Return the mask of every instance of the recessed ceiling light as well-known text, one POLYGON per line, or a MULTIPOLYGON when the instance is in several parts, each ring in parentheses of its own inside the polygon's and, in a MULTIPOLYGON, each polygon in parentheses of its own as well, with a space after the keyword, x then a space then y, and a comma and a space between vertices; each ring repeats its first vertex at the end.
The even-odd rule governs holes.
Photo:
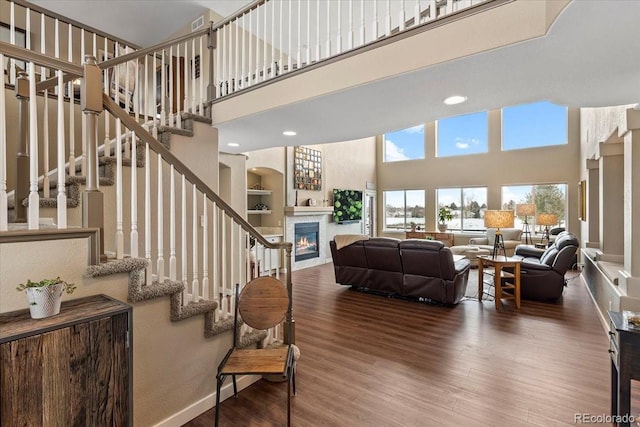
POLYGON ((230 147, 238 147, 241 145, 237 143, 228 143, 227 145, 230 147))
POLYGON ((294 131, 288 130, 283 132, 283 135, 288 136, 294 136, 298 134, 294 131))
POLYGON ((456 95, 448 97, 443 101, 447 105, 454 105, 462 103, 466 101, 467 97, 465 96, 456 95))

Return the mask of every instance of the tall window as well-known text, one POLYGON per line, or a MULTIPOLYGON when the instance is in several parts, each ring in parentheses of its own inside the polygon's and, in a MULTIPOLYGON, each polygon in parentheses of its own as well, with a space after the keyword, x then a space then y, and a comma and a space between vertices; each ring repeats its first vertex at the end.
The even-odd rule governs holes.
POLYGON ((453 216, 452 220, 447 222, 448 228, 453 230, 470 231, 484 230, 484 212, 487 208, 487 191, 486 187, 472 187, 468 188, 445 188, 436 190, 437 203, 438 209, 445 206, 450 208, 453 216))
POLYGON ((538 103, 527 104, 503 108, 502 113, 502 150, 508 150, 568 144, 568 125, 567 108, 547 102, 536 102, 538 103))
POLYGON ((384 137, 384 162, 390 162, 420 159, 424 159, 424 125, 421 125, 385 134, 384 137))
POLYGON ((410 230, 412 221, 418 227, 423 230, 425 229, 425 223, 424 190, 398 190, 396 191, 384 191, 385 217, 384 227, 385 231, 401 231, 410 230))
POLYGON ((481 112, 442 119, 437 121, 437 157, 443 157, 454 156, 471 154, 484 153, 488 152, 488 116, 487 112, 481 112))
MULTIPOLYGON (((566 200, 567 184, 540 184, 538 185, 506 186, 502 186, 502 208, 508 210, 515 210, 516 204, 525 203, 534 203, 536 206, 536 215, 542 213, 555 214, 559 217, 557 226, 566 227, 566 200)), ((515 223, 515 227, 521 227, 524 219, 516 217, 515 223)), ((527 219, 530 225, 535 225, 535 217, 527 219)), ((543 227, 536 226, 535 231, 541 232, 543 227)))

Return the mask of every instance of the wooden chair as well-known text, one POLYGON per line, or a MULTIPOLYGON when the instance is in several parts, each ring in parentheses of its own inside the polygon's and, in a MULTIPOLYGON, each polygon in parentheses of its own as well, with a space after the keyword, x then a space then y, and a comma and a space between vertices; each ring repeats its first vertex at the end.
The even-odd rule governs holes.
POLYGON ((290 426, 291 398, 291 390, 293 385, 293 392, 295 396, 295 375, 293 346, 289 344, 278 348, 268 349, 238 349, 238 313, 247 325, 255 329, 264 330, 269 329, 279 324, 284 320, 289 304, 289 299, 287 290, 280 281, 272 277, 265 276, 251 280, 239 293, 239 284, 236 284, 236 301, 234 317, 234 345, 228 352, 218 367, 217 378, 215 426, 218 426, 219 420, 221 386, 227 377, 231 375, 233 383, 234 397, 238 396, 236 381, 236 375, 280 375, 288 382, 287 391, 287 426, 290 426))

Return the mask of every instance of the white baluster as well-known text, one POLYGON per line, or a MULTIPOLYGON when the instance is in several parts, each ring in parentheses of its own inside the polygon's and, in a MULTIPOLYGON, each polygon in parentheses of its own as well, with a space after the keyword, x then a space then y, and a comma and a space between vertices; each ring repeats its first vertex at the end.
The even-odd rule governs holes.
POLYGON ((404 31, 405 29, 406 16, 405 11, 405 0, 401 0, 400 4, 399 19, 399 31, 404 31))
POLYGON ((307 33, 306 56, 306 66, 310 65, 311 61, 311 40, 310 36, 311 30, 311 19, 310 21, 311 15, 311 6, 309 1, 307 1, 307 18, 306 22, 307 28, 307 33))
POLYGON ((282 259, 282 252, 280 249, 276 249, 276 262, 275 275, 277 279, 280 279, 280 265, 277 261, 280 259, 282 259))
MULTIPOLYGON (((200 55, 199 53, 200 59, 199 63, 200 83, 199 87, 200 95, 200 100, 199 113, 201 116, 205 116, 204 108, 206 100, 204 85, 205 76, 204 75, 204 70, 203 66, 205 59, 204 60, 203 41, 203 35, 199 39, 199 47, 200 55)), ((237 64, 236 65, 236 76, 238 72, 237 64)))
POLYGON ((302 49, 302 43, 301 30, 302 22, 301 18, 302 0, 298 0, 297 5, 297 37, 298 43, 296 59, 297 57, 297 69, 300 69, 302 65, 301 53, 302 49))
POLYGON ((221 214, 220 229, 221 237, 220 241, 221 255, 220 265, 221 271, 220 293, 221 297, 221 315, 223 319, 226 319, 229 312, 228 299, 225 297, 228 295, 227 288, 226 261, 226 252, 227 254, 226 245, 226 214, 222 209, 221 214))
MULTIPOLYGON (((104 145, 104 153, 105 157, 111 157, 110 126, 110 115, 106 113, 104 115, 105 120, 104 127, 105 132, 104 145)), ((107 95, 109 95, 109 70, 105 69, 103 73, 104 90, 107 95)), ((105 36, 104 41, 104 52, 105 58, 98 58, 99 62, 105 60, 107 55, 108 49, 108 40, 105 36)))
POLYGON ((292 5, 293 1, 289 1, 288 4, 289 5, 288 10, 288 36, 289 34, 288 41, 288 48, 287 52, 288 56, 288 67, 287 71, 289 72, 293 70, 293 58, 292 60, 293 55, 292 44, 293 33, 292 26, 293 24, 292 5))
POLYGON ((245 267, 246 281, 248 282, 253 272, 251 264, 251 253, 250 236, 247 232, 244 236, 245 252, 245 267))
MULTIPOLYGON (((5 91, 1 89, 0 94, 0 231, 8 231, 8 211, 7 188, 7 161, 6 163, 7 155, 6 132, 6 106, 5 91)), ((4 74, 4 56, 0 51, 0 68, 1 66, 4 74)))
POLYGON ((192 47, 191 70, 191 88, 192 92, 191 105, 191 112, 195 114, 196 112, 196 77, 195 62, 196 54, 195 43, 195 39, 192 39, 192 47))
MULTIPOLYGON (((15 4, 12 0, 10 3, 10 31, 9 35, 10 39, 10 44, 15 45, 16 43, 15 36, 16 32, 15 23, 15 4)), ((16 68, 15 61, 12 57, 9 61, 10 84, 15 84, 16 80, 16 68)))
MULTIPOLYGON (((44 168, 43 183, 43 195, 46 199, 50 197, 50 184, 49 167, 50 163, 49 156, 49 120, 48 97, 48 90, 44 90, 44 99, 43 114, 44 118, 43 123, 43 164, 44 168)), ((45 15, 41 13, 41 53, 46 55, 45 38, 44 34, 45 30, 45 15)), ((54 43, 57 48, 59 41, 58 21, 56 18, 54 30, 54 43)), ((41 71, 40 80, 43 81, 46 79, 46 68, 41 66, 41 71)))
POLYGON ((202 262, 203 266, 202 271, 202 285, 201 296, 205 299, 209 299, 209 290, 208 251, 208 211, 207 206, 208 202, 206 194, 203 194, 203 209, 202 240, 202 262))
POLYGON ((428 0, 428 5, 429 15, 427 19, 428 20, 434 20, 438 15, 436 0, 428 0))
POLYGON ((212 223, 213 227, 212 236, 213 245, 212 246, 212 265, 213 295, 213 299, 219 301, 218 308, 216 312, 219 316, 222 306, 222 301, 220 298, 219 289, 220 277, 218 274, 218 261, 220 242, 218 239, 218 209, 216 203, 213 201, 212 212, 212 223))
POLYGON ((169 259, 169 279, 172 281, 176 281, 177 276, 176 265, 177 260, 176 257, 176 223, 175 212, 176 208, 175 193, 175 179, 174 166, 171 164, 170 171, 170 236, 169 259))
MULTIPOLYGON (((157 94, 157 63, 156 54, 154 51, 152 59, 153 57, 152 67, 153 65, 152 74, 152 79, 153 83, 152 90, 152 98, 154 101, 152 106, 153 128, 153 136, 157 138, 157 107, 158 103, 157 94)), ((160 96, 162 96, 162 91, 160 91, 160 96)))
POLYGON ((173 66, 173 46, 170 46, 169 51, 169 61, 168 68, 169 66, 168 75, 168 95, 169 99, 168 106, 168 112, 169 112, 168 116, 169 126, 175 126, 174 122, 173 101, 173 77, 174 73, 173 66))
MULTIPOLYGON (((227 290, 227 295, 232 296, 235 288, 235 277, 234 262, 235 258, 234 254, 234 236, 233 229, 234 223, 233 219, 229 217, 229 266, 229 280, 227 290)), ((231 297, 230 302, 231 302, 230 307, 234 307, 233 306, 234 297, 231 297)), ((230 310, 230 314, 234 312, 230 310)))
POLYGON ((391 22, 391 13, 390 0, 386 0, 386 8, 385 27, 385 36, 390 36, 391 34, 391 27, 392 29, 391 22))
POLYGON ((349 8, 348 26, 347 43, 347 49, 349 50, 353 49, 354 45, 354 41, 353 26, 354 26, 353 19, 353 0, 349 0, 348 6, 349 8))
MULTIPOLYGON (((76 176, 75 142, 75 120, 74 111, 75 109, 73 81, 68 82, 69 102, 69 147, 70 151, 69 156, 69 176, 76 176)), ((72 24, 68 24, 68 61, 73 63, 73 50, 72 35, 73 29, 72 24)))
MULTIPOLYGON (((239 19, 234 20, 235 30, 235 45, 234 54, 235 58, 234 77, 235 82, 234 87, 234 91, 240 89, 241 76, 239 74, 239 66, 240 54, 239 45, 240 41, 239 30, 239 19)), ((203 116, 205 114, 199 113, 203 116)), ((199 80, 202 82, 202 78, 199 80)))
POLYGON ((276 2, 272 2, 271 7, 271 28, 272 38, 271 45, 270 76, 274 78, 277 74, 276 65, 276 29, 275 16, 276 2))
POLYGON ((165 127, 166 123, 166 104, 165 100, 166 96, 166 82, 165 59, 165 53, 162 49, 161 56, 161 80, 160 103, 161 107, 160 120, 160 125, 165 127))
POLYGON ((189 303, 187 263, 187 212, 186 189, 186 179, 183 174, 181 177, 181 261, 182 283, 184 287, 182 301, 182 305, 185 306, 189 303))
POLYGON ((97 34, 95 33, 93 33, 93 56, 96 57, 97 57, 97 34))
POLYGON ((158 282, 163 283, 165 279, 164 250, 164 204, 163 199, 164 187, 162 169, 162 155, 158 153, 157 160, 157 235, 157 268, 158 282))
MULTIPOLYGON (((122 175, 122 128, 120 119, 118 118, 115 123, 116 129, 115 154, 116 156, 116 232, 115 237, 116 259, 124 259, 124 243, 123 220, 123 198, 122 175)), ((105 116, 109 113, 105 112, 105 116)))
POLYGON ((378 14, 377 1, 373 1, 373 20, 371 26, 371 31, 372 37, 371 41, 373 41, 377 40, 378 36, 378 14))
POLYGON ((192 254, 192 266, 193 270, 192 275, 192 285, 193 301, 195 302, 199 301, 200 297, 199 293, 198 268, 198 214, 197 191, 195 184, 193 184, 192 187, 192 254))
POLYGON ((316 43, 315 47, 316 53, 316 61, 319 61, 321 57, 320 44, 321 37, 320 12, 320 0, 316 0, 316 43))
POLYGON ((245 81, 246 75, 246 35, 249 30, 246 26, 246 18, 247 14, 242 14, 242 28, 243 28, 242 32, 241 51, 240 56, 241 54, 241 70, 240 75, 239 88, 243 88, 246 87, 245 81))
POLYGON ((365 0, 360 0, 361 4, 360 13, 361 14, 360 19, 360 44, 361 46, 365 44, 366 44, 366 40, 365 21, 365 0))
MULTIPOLYGON (((148 117, 151 112, 149 102, 150 98, 149 93, 149 78, 147 73, 149 72, 149 66, 148 61, 149 55, 146 54, 144 64, 144 71, 142 74, 144 82, 144 92, 142 96, 143 97, 144 107, 143 122, 145 125, 148 121, 148 117)), ((135 147, 136 142, 133 142, 133 147, 135 147)), ((151 73, 155 74, 155 68, 151 73)), ((153 89, 155 93, 155 88, 153 88, 153 89)), ((152 116, 156 116, 153 113, 152 116)))
POLYGON ((238 226, 238 245, 239 247, 237 252, 236 252, 238 272, 238 280, 242 285, 248 281, 248 277, 246 275, 243 279, 243 273, 247 271, 243 267, 242 258, 243 252, 240 247, 243 241, 242 237, 243 231, 239 223, 238 226))
MULTIPOLYGON (((247 86, 251 86, 253 82, 254 71, 253 64, 254 59, 253 56, 253 38, 251 34, 252 29, 253 13, 249 12, 249 26, 247 31, 249 32, 248 61, 248 73, 247 86)), ((224 37, 224 31, 223 34, 224 37)))
POLYGON ((182 128, 181 112, 183 111, 182 101, 181 80, 184 78, 182 74, 184 69, 181 65, 182 63, 180 55, 180 45, 179 42, 176 46, 176 69, 175 73, 176 77, 176 95, 175 99, 176 107, 176 117, 175 126, 178 128, 182 128))
MULTIPOLYGON (((35 73, 35 63, 29 62, 29 119, 30 129, 29 133, 30 139, 29 149, 30 169, 30 187, 28 217, 28 229, 39 229, 39 205, 38 182, 38 150, 37 99, 35 73)), ((29 25, 27 25, 27 34, 29 34, 29 25)))
POLYGON ((233 44, 233 38, 231 25, 226 25, 227 37, 227 41, 228 43, 226 47, 228 54, 225 60, 228 65, 226 82, 227 86, 226 92, 231 93, 235 92, 236 88, 235 89, 236 83, 234 79, 235 76, 233 68, 233 59, 235 52, 233 44))
POLYGON ((215 32, 216 42, 216 46, 215 50, 216 58, 215 63, 216 69, 215 73, 216 81, 216 98, 220 98, 222 94, 221 87, 222 82, 221 75, 222 70, 221 63, 221 52, 223 48, 221 44, 221 30, 219 29, 215 32))
POLYGON ((145 257, 147 261, 146 282, 147 286, 152 285, 152 270, 151 247, 151 232, 152 228, 151 219, 151 183, 150 185, 151 176, 150 155, 149 144, 145 142, 145 257))
POLYGON ((139 255, 138 230, 137 207, 138 200, 137 199, 137 140, 135 132, 131 132, 132 147, 131 156, 131 204, 130 210, 131 218, 130 249, 130 256, 136 259, 139 255))
MULTIPOLYGON (((82 146, 81 148, 82 152, 81 171, 81 175, 86 177, 86 145, 87 147, 86 138, 87 138, 86 131, 86 115, 82 113, 81 118, 81 131, 82 146)), ((80 50, 81 54, 81 62, 84 63, 85 53, 85 36, 84 29, 81 29, 81 46, 80 50)))
POLYGON ((283 2, 276 2, 280 5, 279 12, 279 63, 278 61, 279 69, 278 74, 285 73, 283 60, 284 56, 283 49, 284 49, 283 38, 283 30, 284 26, 283 15, 283 2))
POLYGON ((184 86, 184 111, 187 112, 189 111, 190 100, 189 97, 189 67, 190 65, 188 53, 188 43, 189 42, 185 41, 184 48, 185 53, 185 57, 184 61, 185 63, 184 86))
POLYGON ((336 54, 338 54, 342 53, 342 20, 341 16, 342 12, 342 3, 338 2, 337 4, 338 8, 337 19, 337 29, 336 44, 337 42, 336 49, 336 54))
POLYGON ((267 75, 268 73, 267 68, 268 64, 267 51, 267 9, 269 2, 263 4, 264 9, 263 20, 263 38, 262 36, 263 44, 263 58, 262 79, 263 81, 267 80, 267 75))
MULTIPOLYGON (((326 43, 326 52, 324 57, 327 58, 331 56, 331 18, 330 9, 331 3, 329 0, 327 3, 326 1, 327 11, 327 21, 326 30, 327 34, 326 43)), ((376 3, 374 0, 374 4, 376 3)))

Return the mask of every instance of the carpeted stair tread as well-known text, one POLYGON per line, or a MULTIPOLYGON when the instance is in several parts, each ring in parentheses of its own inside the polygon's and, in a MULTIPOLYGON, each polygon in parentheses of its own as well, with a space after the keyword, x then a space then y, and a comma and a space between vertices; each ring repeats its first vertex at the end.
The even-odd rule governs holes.
POLYGON ((125 258, 120 260, 111 260, 102 264, 89 266, 85 272, 85 277, 92 278, 114 274, 127 272, 130 273, 136 270, 145 269, 149 262, 143 258, 125 258))
POLYGON ((180 128, 163 125, 161 125, 157 127, 158 134, 164 133, 168 133, 172 134, 192 137, 193 135, 193 130, 191 130, 187 128, 180 128))
POLYGON ((205 316, 205 337, 208 338, 215 336, 228 331, 233 331, 234 321, 232 316, 228 318, 214 323, 214 313, 206 313, 205 316))
MULTIPOLYGON (((71 184, 86 185, 86 176, 68 176, 67 179, 67 183, 71 184)), ((110 186, 114 185, 115 179, 111 176, 107 176, 103 177, 99 177, 99 185, 106 186, 110 186)))
MULTIPOLYGON (((102 157, 99 159, 100 165, 116 165, 117 161, 116 157, 102 157)), ((145 163, 144 158, 144 149, 142 154, 138 153, 136 160, 137 167, 140 168, 144 167, 145 163)), ((126 167, 131 167, 133 161, 129 158, 122 158, 122 165, 126 167)))
POLYGON ((216 301, 206 300, 195 302, 191 302, 185 306, 181 306, 180 294, 173 294, 178 296, 178 300, 174 302, 172 295, 171 312, 171 321, 178 321, 201 314, 215 311, 219 305, 216 301))
POLYGON ((193 120, 194 121, 208 124, 212 124, 212 122, 211 118, 188 112, 181 112, 181 117, 183 121, 189 120, 193 120))
MULTIPOLYGON (((184 289, 183 283, 178 281, 172 281, 168 279, 161 283, 157 282, 153 282, 150 286, 144 286, 144 270, 140 270, 140 286, 135 286, 135 283, 130 283, 129 289, 128 300, 131 302, 136 302, 153 299, 162 296, 172 296, 176 294, 180 294, 184 289)), ((135 282, 135 280, 131 280, 131 282, 135 282)))
POLYGON ((260 330, 253 330, 246 333, 241 336, 239 340, 238 347, 241 348, 245 348, 249 346, 260 342, 265 339, 268 335, 266 331, 260 330))

